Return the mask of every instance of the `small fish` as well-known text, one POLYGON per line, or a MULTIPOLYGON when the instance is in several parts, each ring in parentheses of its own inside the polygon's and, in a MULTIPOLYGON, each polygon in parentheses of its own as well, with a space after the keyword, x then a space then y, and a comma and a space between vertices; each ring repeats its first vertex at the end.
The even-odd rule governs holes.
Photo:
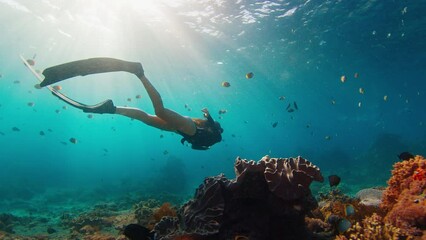
POLYGON ((39 134, 40 136, 44 136, 45 135, 44 131, 40 131, 39 134))
POLYGON ((92 114, 88 114, 87 117, 87 118, 92 119, 93 117, 93 115, 92 114))
POLYGON ((222 109, 220 110, 219 110, 218 114, 223 114, 227 113, 227 110, 226 109, 222 109))
POLYGON ((164 138, 164 135, 162 134, 161 133, 160 138, 164 138))
POLYGON ((62 106, 62 109, 65 110, 69 107, 66 106, 62 106))
POLYGON ((298 111, 298 106, 296 102, 294 101, 293 105, 296 111, 297 109, 298 111))
POLYGON ((14 84, 19 84, 21 82, 18 80, 13 81, 14 84))
POLYGON ((184 104, 184 108, 188 108, 188 104, 184 104))
POLYGON ((63 145, 67 145, 67 142, 61 141, 60 143, 63 145))
POLYGON ((78 143, 77 139, 73 137, 72 136, 69 140, 70 142, 74 144, 78 143))
POLYGON ((223 81, 221 85, 224 87, 230 87, 231 86, 229 82, 225 81, 224 82, 223 81))
POLYGON ((328 176, 328 178, 330 187, 338 186, 341 180, 341 178, 337 175, 332 175, 328 176))
POLYGON ((104 148, 103 149, 104 152, 108 152, 108 149, 104 148))
POLYGON ((4 132, 0 132, 0 135, 4 136, 6 134, 4 132))
POLYGON ((362 103, 360 101, 358 104, 358 107, 361 107, 362 105, 362 103))
POLYGON ((397 156, 400 160, 405 161, 403 160, 408 160, 414 158, 414 155, 408 152, 403 152, 398 155, 397 156))
POLYGON ((293 112, 295 111, 293 110, 295 109, 291 108, 286 111, 290 113, 293 112))
POLYGON ((326 137, 325 135, 325 140, 331 140, 331 136, 327 135, 326 137))
POLYGON ((17 127, 13 127, 12 130, 12 131, 19 132, 21 130, 17 127))
POLYGON ((336 104, 336 102, 333 98, 333 100, 331 100, 331 104, 334 105, 336 104))
POLYGON ((143 240, 154 239, 154 233, 152 232, 148 229, 140 225, 136 224, 129 224, 124 228, 123 233, 128 239, 133 240, 143 240))
POLYGON ((362 94, 366 93, 365 92, 365 91, 361 86, 359 89, 359 93, 362 94))
POLYGON ((56 108, 55 113, 59 114, 61 112, 59 111, 61 110, 57 109, 56 108))
POLYGON ((383 98, 384 101, 387 101, 388 97, 386 94, 383 98))
POLYGON ((353 205, 351 204, 347 204, 345 207, 345 216, 350 216, 354 214, 355 213, 355 209, 353 205))
POLYGON ((164 150, 163 153, 163 155, 166 155, 170 153, 166 150, 164 150))
POLYGON ((253 78, 254 74, 251 72, 250 72, 246 74, 246 79, 250 79, 253 78))
POLYGON ((49 132, 53 132, 53 130, 49 128, 48 130, 49 132))
POLYGON ((358 78, 359 77, 359 73, 357 72, 355 73, 354 74, 354 78, 358 78))
POLYGON ((140 99, 142 96, 139 94, 135 96, 136 99, 140 99))
POLYGON ((41 88, 40 84, 36 84, 35 83, 34 88, 38 89, 42 89, 41 88))
POLYGON ((272 125, 273 128, 276 128, 278 124, 278 122, 274 122, 272 125))
POLYGON ((29 102, 28 101, 27 106, 32 107, 36 104, 33 102, 29 102))
POLYGON ((28 59, 26 60, 27 62, 30 66, 34 66, 35 65, 35 61, 32 59, 28 59))
POLYGON ((342 83, 345 83, 347 79, 345 75, 342 75, 340 79, 342 83))
POLYGON ((281 96, 277 99, 281 101, 285 100, 285 96, 281 96))
POLYGON ((127 98, 127 101, 130 102, 133 100, 131 98, 127 98))
POLYGON ((290 107, 291 109, 291 105, 290 102, 286 108, 287 111, 290 107))
POLYGON ((58 85, 56 85, 52 86, 53 89, 57 91, 58 91, 62 90, 62 86, 58 85))
POLYGON ((235 134, 231 134, 231 135, 234 139, 236 136, 235 134))

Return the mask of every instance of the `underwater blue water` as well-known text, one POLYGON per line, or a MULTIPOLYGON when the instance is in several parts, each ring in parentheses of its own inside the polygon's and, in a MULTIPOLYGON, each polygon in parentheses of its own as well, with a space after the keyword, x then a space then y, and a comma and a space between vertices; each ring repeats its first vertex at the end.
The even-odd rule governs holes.
MULTIPOLYGON (((405 150, 424 156, 426 148, 426 41, 426 4, 422 1, 385 1, 371 0, 349 1, 294 1, 194 0, 166 1, 143 0, 107 1, 64 1, 0 0, 0 179, 0 201, 12 202, 16 199, 30 199, 49 191, 62 191, 66 189, 99 189, 99 198, 137 191, 144 193, 170 192, 190 196, 204 177, 225 173, 230 178, 234 177, 233 163, 236 157, 258 160, 263 156, 282 157, 303 156, 320 167, 324 175, 337 174, 342 175, 342 189, 351 194, 364 187, 384 186, 397 155, 405 150), (162 95, 165 106, 184 115, 202 117, 201 109, 206 106, 224 128, 223 141, 207 151, 197 151, 180 144, 180 135, 155 129, 140 122, 116 115, 88 115, 61 102, 45 89, 34 89, 36 80, 20 61, 19 54, 35 60, 37 70, 79 59, 102 56, 142 62, 147 76, 162 95), (297 102, 298 110, 290 113, 285 108, 297 102), (255 73, 252 79, 244 78, 247 72, 255 73), (220 84, 227 80, 231 86, 226 88, 220 84), (77 138, 77 144, 70 143, 69 138, 77 138), (228 110, 224 115, 217 112, 222 109, 228 110), (341 83, 341 75, 348 77, 341 83)), ((65 94, 84 103, 93 104, 110 98, 118 105, 128 105, 153 113, 152 105, 142 85, 136 77, 125 73, 107 73, 75 78, 60 83, 65 94)))

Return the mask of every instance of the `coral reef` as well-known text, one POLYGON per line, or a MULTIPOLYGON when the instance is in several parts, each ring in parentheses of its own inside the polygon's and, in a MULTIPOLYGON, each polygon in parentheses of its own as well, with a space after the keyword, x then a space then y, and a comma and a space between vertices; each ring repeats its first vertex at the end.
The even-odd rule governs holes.
POLYGON ((392 172, 392 176, 388 182, 388 186, 383 195, 383 201, 381 207, 388 212, 384 220, 388 223, 400 228, 407 235, 411 235, 418 236, 422 235, 426 228, 426 178, 418 178, 416 174, 419 169, 426 170, 426 159, 420 156, 414 156, 416 158, 396 163, 392 172))
POLYGON ((413 239, 412 237, 408 237, 403 234, 400 229, 389 224, 384 224, 382 217, 375 213, 373 215, 353 224, 351 228, 343 234, 337 236, 335 240, 353 240, 364 239, 385 240, 396 239, 394 240, 401 239, 407 239, 405 240, 413 239))
POLYGON ((179 209, 177 218, 164 218, 155 226, 155 230, 159 235, 160 239, 186 239, 196 239, 201 237, 205 239, 227 239, 244 238, 261 240, 266 239, 280 239, 285 236, 289 239, 305 239, 309 237, 305 227, 305 214, 316 207, 317 203, 311 194, 309 187, 312 181, 324 181, 319 168, 301 157, 284 159, 285 158, 272 158, 266 156, 257 162, 237 158, 234 167, 236 174, 236 179, 230 180, 222 175, 206 178, 196 191, 194 198, 185 204, 179 209))
POLYGON ((414 180, 413 176, 418 168, 426 169, 426 160, 421 156, 415 156, 415 158, 407 161, 403 161, 395 163, 393 167, 392 174, 391 178, 388 181, 388 186, 385 191, 383 195, 383 201, 381 207, 386 210, 390 210, 396 202, 403 190, 409 188, 410 185, 414 180))
POLYGON ((155 224, 156 224, 164 217, 176 217, 177 215, 176 210, 172 207, 170 203, 166 202, 158 208, 154 210, 149 222, 148 227, 149 229, 153 229, 155 224))

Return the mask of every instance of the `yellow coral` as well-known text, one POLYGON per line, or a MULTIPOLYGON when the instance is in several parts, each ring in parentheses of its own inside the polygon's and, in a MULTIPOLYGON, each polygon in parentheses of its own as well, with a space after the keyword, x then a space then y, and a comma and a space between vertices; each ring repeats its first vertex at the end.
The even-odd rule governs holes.
POLYGON ((336 239, 343 240, 356 240, 361 239, 378 240, 401 239, 404 237, 404 239, 410 240, 414 238, 410 236, 405 238, 400 229, 389 224, 384 224, 382 217, 375 213, 371 216, 366 218, 360 222, 356 222, 348 231, 343 234, 336 237, 336 239))

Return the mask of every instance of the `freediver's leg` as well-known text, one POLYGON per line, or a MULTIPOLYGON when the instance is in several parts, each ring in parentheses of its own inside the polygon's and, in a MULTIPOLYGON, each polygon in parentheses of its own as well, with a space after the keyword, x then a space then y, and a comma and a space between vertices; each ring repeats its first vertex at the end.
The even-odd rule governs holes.
POLYGON ((116 109, 115 113, 121 115, 134 119, 136 119, 148 125, 162 130, 169 131, 174 131, 175 129, 169 127, 167 123, 165 121, 158 117, 153 115, 148 114, 145 112, 141 110, 136 108, 122 107, 116 107, 116 109))
POLYGON ((194 135, 196 131, 196 127, 193 121, 189 118, 181 115, 169 109, 164 107, 162 99, 159 93, 151 83, 146 77, 145 75, 141 74, 136 76, 138 76, 145 88, 150 98, 154 108, 156 116, 165 121, 167 125, 174 129, 174 130, 182 132, 189 135, 194 135))

